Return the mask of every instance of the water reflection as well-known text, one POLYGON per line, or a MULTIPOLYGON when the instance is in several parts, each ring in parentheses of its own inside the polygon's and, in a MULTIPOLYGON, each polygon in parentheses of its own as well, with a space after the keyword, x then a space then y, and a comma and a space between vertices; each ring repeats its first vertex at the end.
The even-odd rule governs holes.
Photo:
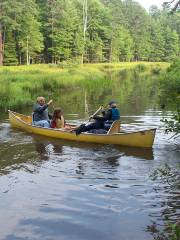
POLYGON ((33 136, 34 143, 36 147, 36 150, 42 160, 47 159, 51 160, 57 158, 62 161, 63 161, 64 157, 68 158, 69 155, 69 160, 75 158, 76 160, 77 168, 76 173, 80 175, 86 174, 85 173, 86 167, 88 162, 92 160, 93 162, 94 160, 94 166, 99 165, 105 166, 108 165, 111 167, 118 167, 119 163, 118 164, 118 159, 125 154, 114 147, 110 146, 105 146, 101 144, 92 144, 77 142, 62 140, 58 140, 49 138, 45 138, 40 136, 33 136))
POLYGON ((134 157, 139 159, 148 160, 154 160, 154 155, 153 150, 154 152, 153 148, 149 149, 141 148, 132 148, 117 146, 119 147, 115 147, 119 150, 124 153, 125 156, 129 156, 134 157))
POLYGON ((109 72, 105 78, 99 79, 86 79, 86 81, 79 83, 74 83, 73 87, 65 91, 63 89, 57 92, 56 91, 52 93, 52 97, 54 100, 54 106, 61 106, 67 119, 72 118, 85 118, 87 115, 87 110, 88 108, 89 114, 93 113, 100 105, 106 106, 110 99, 116 99, 123 114, 124 115, 133 115, 139 113, 144 113, 145 110, 149 108, 159 108, 158 103, 158 93, 159 89, 156 87, 158 80, 158 76, 155 76, 147 74, 139 74, 135 71, 131 70, 123 70, 121 71, 109 72), (78 114, 74 117, 73 114, 78 114))
POLYGON ((53 154, 61 154, 62 152, 62 146, 58 143, 52 143, 52 141, 44 141, 44 138, 43 141, 36 140, 38 139, 34 137, 34 141, 35 149, 37 152, 40 160, 45 161, 43 160, 48 160, 50 155, 53 154))
MULTIPOLYGON (((101 161, 101 164, 108 164, 112 167, 114 166, 118 166, 118 159, 123 155, 136 158, 140 158, 146 160, 154 160, 153 149, 148 149, 132 148, 116 146, 106 146, 99 144, 92 144, 72 142, 71 141, 57 140, 51 138, 41 137, 42 136, 29 135, 20 131, 15 131, 15 135, 19 133, 23 134, 26 139, 25 141, 29 140, 31 142, 23 144, 23 141, 19 144, 15 143, 10 144, 7 142, 1 143, 0 154, 1 154, 0 165, 0 174, 8 174, 10 170, 23 168, 25 163, 40 166, 42 161, 47 161, 56 156, 60 158, 64 153, 62 148, 69 149, 70 155, 75 154, 75 156, 80 149, 84 151, 86 155, 83 159, 79 158, 77 162, 78 168, 77 173, 82 174, 86 164, 86 160, 90 159, 94 159, 94 161, 101 161)), ((6 136, 3 137, 7 139, 6 136)))
POLYGON ((160 166, 159 168, 156 168, 153 174, 154 187, 153 186, 154 196, 159 199, 158 203, 154 203, 151 207, 153 210, 149 215, 152 220, 152 224, 148 225, 147 229, 152 235, 154 239, 160 239, 164 240, 171 239, 178 239, 179 234, 180 222, 179 223, 180 217, 180 203, 179 199, 180 193, 180 167, 178 166, 175 167, 174 165, 165 164, 160 166), (155 211, 156 208, 161 210, 159 212, 155 211), (172 237, 174 233, 178 234, 173 237, 172 237), (176 224, 177 228, 173 225, 176 224))
POLYGON ((2 175, 7 174, 12 171, 20 169, 25 167, 27 171, 31 171, 31 169, 26 168, 26 163, 27 164, 34 164, 37 162, 36 153, 34 150, 34 146, 32 144, 28 144, 22 145, 24 144, 16 145, 2 144, 1 143, 0 155, 1 153, 0 162, 0 174, 2 175))

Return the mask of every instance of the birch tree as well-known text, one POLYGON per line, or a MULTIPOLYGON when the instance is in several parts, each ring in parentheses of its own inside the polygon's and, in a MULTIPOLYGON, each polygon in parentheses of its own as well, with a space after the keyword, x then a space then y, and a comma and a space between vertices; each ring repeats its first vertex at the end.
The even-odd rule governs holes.
POLYGON ((88 9, 87 0, 83 0, 83 38, 84 42, 83 47, 82 62, 83 64, 84 60, 84 56, 86 47, 86 34, 87 30, 88 18, 88 9))

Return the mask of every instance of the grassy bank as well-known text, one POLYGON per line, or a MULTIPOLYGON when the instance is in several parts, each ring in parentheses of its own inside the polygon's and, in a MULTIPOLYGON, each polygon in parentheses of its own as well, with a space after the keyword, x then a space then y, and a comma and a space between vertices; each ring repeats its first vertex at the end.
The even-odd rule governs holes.
POLYGON ((108 80, 108 72, 115 72, 120 71, 126 69, 132 69, 138 72, 149 74, 156 74, 165 69, 170 65, 167 63, 156 63, 134 62, 132 63, 124 63, 102 64, 69 65, 64 66, 62 65, 33 65, 27 66, 5 67, 0 67, 0 108, 17 108, 32 104, 38 95, 42 95, 48 98, 54 93, 64 90, 68 92, 70 90, 75 89, 78 87, 85 87, 90 84, 96 84, 100 83, 103 87, 103 84, 108 84, 108 81, 103 81, 104 79, 108 80))

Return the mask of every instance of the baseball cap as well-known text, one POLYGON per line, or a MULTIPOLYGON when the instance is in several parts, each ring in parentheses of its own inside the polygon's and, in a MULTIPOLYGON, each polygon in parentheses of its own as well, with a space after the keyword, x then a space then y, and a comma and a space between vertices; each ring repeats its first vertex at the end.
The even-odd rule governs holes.
POLYGON ((109 105, 116 104, 116 101, 112 100, 108 103, 109 105))

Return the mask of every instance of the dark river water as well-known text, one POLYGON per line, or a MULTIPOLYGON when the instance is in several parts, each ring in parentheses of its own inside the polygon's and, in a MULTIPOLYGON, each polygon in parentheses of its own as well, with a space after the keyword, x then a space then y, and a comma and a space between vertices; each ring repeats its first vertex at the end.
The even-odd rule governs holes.
POLYGON ((175 221, 180 219, 180 184, 176 181, 173 187, 160 179, 153 180, 150 176, 154 170, 167 164, 174 169, 180 161, 180 146, 178 140, 170 139, 170 135, 164 135, 160 120, 164 116, 171 116, 171 111, 162 112, 158 106, 155 87, 138 89, 138 84, 131 85, 124 82, 125 86, 111 79, 114 87, 108 86, 98 95, 94 96, 92 92, 87 90, 85 95, 79 93, 78 97, 65 92, 60 92, 59 103, 63 103, 66 119, 70 119, 77 123, 85 118, 84 107, 84 97, 91 111, 97 107, 99 102, 104 104, 112 98, 116 98, 120 104, 122 128, 135 129, 157 127, 157 132, 154 145, 152 149, 129 148, 110 145, 87 144, 64 141, 28 134, 16 129, 11 128, 8 119, 8 115, 2 111, 0 123, 0 240, 100 240, 150 240, 155 239, 153 234, 152 225, 162 231, 167 221, 175 221), (125 91, 121 94, 126 85, 131 92, 125 91))

